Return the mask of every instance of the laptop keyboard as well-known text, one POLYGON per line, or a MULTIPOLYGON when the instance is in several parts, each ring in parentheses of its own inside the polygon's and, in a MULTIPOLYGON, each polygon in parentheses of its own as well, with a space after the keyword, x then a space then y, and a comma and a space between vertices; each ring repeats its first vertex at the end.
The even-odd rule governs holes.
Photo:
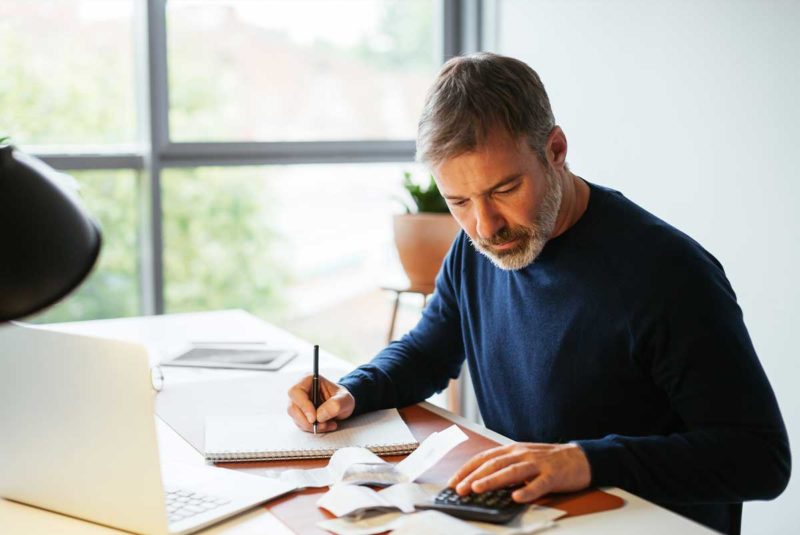
POLYGON ((166 489, 166 505, 169 523, 177 522, 205 512, 209 511, 231 502, 231 500, 223 497, 208 495, 186 489, 179 489, 166 489))

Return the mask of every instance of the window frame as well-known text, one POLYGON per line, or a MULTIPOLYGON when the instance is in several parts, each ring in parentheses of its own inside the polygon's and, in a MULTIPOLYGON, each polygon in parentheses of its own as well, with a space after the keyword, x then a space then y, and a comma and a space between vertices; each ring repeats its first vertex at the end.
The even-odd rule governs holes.
MULTIPOLYGON (((129 169, 139 172, 139 239, 138 260, 141 315, 164 314, 164 289, 161 190, 162 171, 166 168, 182 167, 330 163, 410 162, 414 160, 415 140, 277 141, 245 142, 174 142, 169 137, 169 98, 167 48, 166 0, 134 1, 135 66, 137 132, 138 144, 134 146, 86 147, 53 150, 43 147, 32 147, 33 154, 55 168, 66 171, 76 170, 129 169)), ((483 50, 488 36, 492 35, 495 6, 493 0, 436 0, 438 28, 435 51, 441 63, 454 56, 483 50)))

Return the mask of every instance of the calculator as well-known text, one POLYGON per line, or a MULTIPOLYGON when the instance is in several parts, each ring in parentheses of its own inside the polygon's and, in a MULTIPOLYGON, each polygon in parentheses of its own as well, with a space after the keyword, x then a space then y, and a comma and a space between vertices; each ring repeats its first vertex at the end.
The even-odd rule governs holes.
POLYGON ((445 488, 435 497, 431 503, 415 505, 417 509, 427 509, 436 510, 464 520, 472 520, 500 524, 509 522, 522 511, 526 508, 528 504, 514 502, 510 494, 520 486, 515 486, 479 493, 471 493, 465 496, 459 496, 453 488, 445 488))

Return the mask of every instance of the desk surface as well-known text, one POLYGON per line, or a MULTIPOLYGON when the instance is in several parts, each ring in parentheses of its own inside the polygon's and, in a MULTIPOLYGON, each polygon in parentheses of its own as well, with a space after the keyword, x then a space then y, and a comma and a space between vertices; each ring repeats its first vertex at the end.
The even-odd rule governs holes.
MULTIPOLYGON (((66 331, 111 337, 138 342, 148 346, 153 365, 172 354, 190 341, 265 341, 277 346, 294 348, 302 354, 310 354, 312 345, 243 311, 223 311, 139 318, 131 318, 62 324, 51 327, 66 331)), ((651 534, 690 534, 715 533, 700 525, 620 489, 611 488, 606 491, 623 498, 627 503, 622 509, 558 521, 558 534, 565 535, 592 533, 637 534, 645 530, 651 534)), ((0 499, 0 532, 5 534, 22 533, 100 534, 121 532, 77 519, 0 499)), ((268 533, 278 535, 291 535, 291 531, 265 508, 261 507, 209 528, 201 533, 238 535, 268 533)), ((162 422, 157 419, 157 428, 162 459, 171 459, 200 464, 204 463, 203 456, 162 422)), ((165 387, 174 382, 194 381, 212 378, 252 376, 250 371, 169 368, 164 370, 165 387)), ((509 439, 437 407, 425 403, 426 408, 499 443, 510 443, 509 439)), ((322 351, 320 365, 323 371, 344 372, 351 366, 337 357, 322 351)), ((306 359, 296 358, 278 373, 290 375, 306 371, 306 359)))

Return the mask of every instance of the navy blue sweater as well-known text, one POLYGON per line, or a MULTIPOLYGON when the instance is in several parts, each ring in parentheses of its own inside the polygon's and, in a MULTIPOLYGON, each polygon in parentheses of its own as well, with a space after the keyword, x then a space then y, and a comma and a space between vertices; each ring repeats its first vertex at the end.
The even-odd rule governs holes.
POLYGON ((737 533, 743 500, 775 498, 786 487, 791 469, 787 434, 774 395, 752 346, 734 293, 719 262, 692 239, 615 192, 592 184, 587 210, 573 227, 549 242, 534 263, 520 271, 500 271, 472 247, 463 231, 456 239, 437 278, 436 291, 416 328, 340 381, 356 398, 356 413, 416 403, 443 389, 467 359, 481 413, 488 428, 518 441, 552 443, 575 442, 583 448, 591 465, 593 486, 618 486, 723 532, 737 533))

